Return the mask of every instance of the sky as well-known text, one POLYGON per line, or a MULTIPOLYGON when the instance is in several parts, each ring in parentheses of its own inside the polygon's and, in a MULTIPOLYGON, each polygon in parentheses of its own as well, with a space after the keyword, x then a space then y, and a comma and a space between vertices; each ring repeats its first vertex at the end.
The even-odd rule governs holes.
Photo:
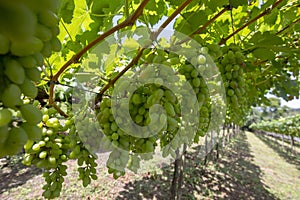
POLYGON ((298 99, 287 102, 285 100, 281 99, 281 106, 284 106, 285 105, 291 108, 300 108, 300 100, 298 99))
MULTIPOLYGON (((287 106, 291 108, 300 108, 300 99, 296 99, 289 101, 288 102, 281 98, 278 99, 280 99, 281 103, 281 106, 287 106)), ((279 98, 275 96, 271 94, 267 94, 266 97, 274 97, 279 98)))

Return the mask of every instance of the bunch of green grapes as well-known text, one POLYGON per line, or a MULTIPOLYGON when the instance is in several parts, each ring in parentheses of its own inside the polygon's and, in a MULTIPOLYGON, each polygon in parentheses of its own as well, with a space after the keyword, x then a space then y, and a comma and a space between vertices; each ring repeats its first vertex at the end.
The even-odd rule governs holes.
MULTIPOLYGON (((67 119, 63 121, 63 122, 56 117, 59 115, 54 108, 47 109, 46 107, 42 109, 43 116, 42 117, 42 121, 39 125, 38 130, 42 130, 42 137, 34 140, 30 139, 27 142, 24 146, 25 152, 23 160, 23 164, 30 166, 30 165, 34 165, 39 168, 42 168, 46 170, 43 175, 45 178, 46 183, 43 187, 44 191, 43 196, 48 199, 54 198, 59 196, 62 188, 62 184, 64 180, 63 176, 67 176, 66 170, 67 166, 62 164, 68 160, 71 141, 70 134, 75 131, 72 127, 72 119, 67 119)), ((24 126, 25 123, 20 126, 24 126)))
POLYGON ((222 75, 224 86, 225 84, 227 99, 227 108, 231 120, 238 122, 243 113, 243 106, 246 105, 246 86, 244 76, 244 72, 243 68, 245 65, 244 61, 245 57, 242 52, 242 50, 237 46, 232 44, 229 46, 224 46, 222 49, 223 53, 223 57, 219 57, 219 69, 222 75))
MULTIPOLYGON (((139 133, 140 137, 136 137, 129 134, 122 130, 117 124, 116 119, 120 123, 122 123, 122 118, 118 118, 114 119, 111 108, 111 100, 107 98, 103 99, 100 105, 100 109, 98 115, 98 119, 101 127, 107 139, 105 143, 109 148, 109 143, 112 143, 114 147, 119 147, 122 151, 115 151, 115 153, 111 153, 110 158, 108 161, 108 166, 113 166, 109 168, 109 172, 114 173, 114 177, 117 177, 123 174, 121 169, 117 169, 121 167, 126 168, 129 155, 123 155, 124 153, 129 152, 142 154, 143 159, 151 159, 151 154, 157 145, 158 136, 163 146, 167 145, 172 140, 178 129, 180 111, 177 106, 173 106, 177 101, 173 93, 160 85, 151 84, 140 87, 136 90, 129 102, 129 112, 132 119, 135 123, 141 126, 146 126, 150 124, 151 120, 153 120, 157 123, 163 123, 164 116, 154 115, 153 114, 151 119, 149 112, 149 108, 153 105, 157 103, 161 104, 166 110, 167 115, 165 120, 167 122, 164 128, 157 133, 157 135, 148 137, 142 133, 139 133), (173 99, 171 104, 170 99, 173 99), (118 155, 122 153, 122 156, 118 155)), ((127 109, 122 107, 122 105, 116 109, 127 109)))
MULTIPOLYGON (((70 159, 77 159, 79 178, 82 182, 85 188, 91 181, 91 179, 97 179, 96 172, 96 155, 90 153, 81 140, 77 130, 75 129, 73 117, 66 119, 60 119, 59 113, 52 107, 48 109, 45 107, 41 109, 43 114, 42 121, 38 126, 42 129, 36 129, 42 131, 40 138, 30 139, 27 142, 24 146, 25 152, 23 162, 26 165, 34 165, 39 168, 42 168, 46 170, 43 175, 47 184, 43 187, 44 191, 43 196, 48 199, 58 197, 61 191, 64 178, 67 174, 66 172, 67 166, 63 164, 70 159)), ((25 123, 20 126, 27 126, 25 123)), ((58 106, 67 107, 60 105, 58 106)))
POLYGON ((178 71, 180 75, 184 75, 185 78, 190 84, 192 86, 195 93, 196 94, 199 105, 200 116, 199 119, 199 125, 198 130, 193 141, 197 143, 199 141, 199 137, 201 137, 205 135, 208 129, 210 121, 210 100, 209 91, 204 78, 203 79, 203 74, 208 67, 209 69, 209 65, 207 61, 207 53, 208 49, 204 47, 200 49, 198 54, 192 57, 190 61, 187 61, 180 66, 178 71))
POLYGON ((96 118, 93 112, 92 113, 92 109, 87 106, 84 106, 83 109, 76 113, 75 123, 76 125, 76 129, 81 141, 84 145, 87 150, 94 155, 97 151, 101 150, 101 141, 103 137, 103 133, 101 131, 96 118))
POLYGON ((4 0, 0 2, 0 103, 0 127, 1 131, 0 152, 0 157, 7 155, 13 155, 20 151, 28 139, 35 140, 41 137, 41 130, 36 125, 41 121, 42 115, 38 108, 27 101, 23 102, 23 98, 32 99, 37 96, 38 90, 35 83, 40 81, 40 72, 38 67, 43 65, 44 58, 50 56, 52 51, 59 51, 61 46, 57 36, 59 32, 58 25, 58 19, 56 15, 59 2, 58 0, 45 0, 41 2, 37 0, 19 1, 14 1, 4 0))
MULTIPOLYGON (((123 81, 119 89, 122 93, 119 98, 129 99, 128 104, 122 100, 115 105, 117 110, 126 112, 129 108, 130 119, 137 125, 147 128, 147 131, 133 134, 127 133, 117 124, 127 123, 129 120, 121 116, 113 116, 112 103, 110 98, 104 98, 101 103, 98 113, 98 121, 103 131, 106 136, 104 140, 104 146, 110 147, 110 143, 114 146, 122 150, 111 153, 110 158, 108 161, 109 172, 113 173, 115 178, 121 175, 127 165, 131 170, 137 170, 140 159, 151 159, 154 151, 158 144, 157 141, 160 141, 160 146, 163 147, 174 141, 173 140, 180 126, 180 118, 181 112, 179 102, 176 96, 171 90, 164 86, 164 81, 168 81, 168 76, 175 71, 162 70, 158 67, 152 66, 146 66, 146 68, 136 72, 137 75, 146 80, 150 83, 139 85, 131 95, 127 90, 130 86, 132 82, 128 81, 123 81), (156 113, 150 113, 150 108, 156 104, 160 104, 164 109, 167 115, 160 115, 156 113), (151 122, 155 124, 163 124, 162 128, 150 136, 151 128, 149 125, 151 122), (130 152, 131 154, 122 156, 125 152, 130 152), (117 168, 118 165, 120 169, 117 168)), ((169 67, 173 61, 175 64, 180 64, 174 56, 170 59, 167 53, 162 51, 157 54, 150 53, 146 57, 148 63, 162 63, 169 67)), ((179 147, 180 140, 171 145, 174 147, 173 151, 179 147)), ((131 80, 134 78, 130 78, 127 80, 131 80)), ((171 67, 169 70, 173 70, 171 67)))

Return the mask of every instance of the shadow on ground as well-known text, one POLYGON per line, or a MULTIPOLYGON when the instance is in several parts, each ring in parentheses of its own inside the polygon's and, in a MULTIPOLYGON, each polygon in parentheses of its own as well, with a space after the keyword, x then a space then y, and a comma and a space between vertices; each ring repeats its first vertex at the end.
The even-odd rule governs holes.
POLYGON ((10 160, 1 159, 4 160, 5 164, 1 166, 0 173, 0 194, 1 194, 11 189, 19 186, 24 184, 33 177, 42 173, 42 170, 34 167, 28 167, 22 164, 20 159, 15 157, 11 157, 10 160))
MULTIPOLYGON (((193 148, 194 152, 187 153, 184 183, 182 191, 182 199, 228 199, 232 200, 249 199, 278 199, 273 194, 269 193, 265 184, 261 182, 262 173, 259 167, 253 164, 253 158, 250 153, 249 145, 247 142, 245 133, 238 134, 233 142, 224 149, 223 148, 222 157, 216 162, 210 162, 208 166, 205 168, 200 164, 204 161, 199 157, 200 146, 193 148)), ((165 167, 161 175, 145 177, 143 179, 127 183, 123 189, 118 195, 116 199, 132 199, 136 200, 145 199, 169 199, 169 189, 171 184, 172 174, 172 167, 165 167)))
POLYGON ((299 171, 300 169, 300 153, 298 152, 291 153, 290 149, 283 148, 281 144, 280 145, 281 140, 275 140, 268 137, 264 135, 260 134, 254 134, 269 147, 271 148, 281 157, 287 162, 294 165, 299 171))

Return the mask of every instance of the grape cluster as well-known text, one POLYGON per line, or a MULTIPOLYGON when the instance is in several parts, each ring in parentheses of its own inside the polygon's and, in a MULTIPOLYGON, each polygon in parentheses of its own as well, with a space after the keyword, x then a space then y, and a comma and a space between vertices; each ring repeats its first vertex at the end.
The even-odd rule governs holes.
POLYGON ((240 121, 241 116, 243 116, 243 107, 246 103, 247 99, 246 98, 246 86, 244 78, 244 72, 243 67, 245 58, 239 46, 233 45, 229 46, 225 46, 222 48, 223 56, 219 60, 219 68, 222 75, 223 81, 226 89, 227 101, 227 108, 229 113, 230 119, 236 122, 240 121))
POLYGON ((97 122, 97 119, 95 119, 94 114, 91 108, 90 108, 86 105, 87 106, 83 106, 83 110, 81 107, 80 109, 76 114, 75 122, 78 135, 81 141, 89 152, 94 154, 101 149, 101 143, 103 135, 97 122))
POLYGON ((208 88, 204 79, 202 75, 209 66, 208 65, 207 58, 208 48, 204 47, 200 49, 198 54, 190 58, 190 61, 187 61, 180 66, 178 70, 180 74, 185 76, 185 78, 190 84, 192 86, 195 93, 196 94, 199 105, 200 114, 199 121, 199 125, 197 133, 195 136, 194 140, 196 143, 199 141, 199 137, 201 137, 205 135, 208 129, 208 128, 210 121, 210 97, 208 88))
MULTIPOLYGON (((45 190, 43 194, 44 197, 49 199, 54 198, 59 196, 64 178, 62 178, 68 174, 66 172, 67 166, 63 164, 70 159, 77 159, 79 178, 82 182, 85 188, 91 181, 91 179, 97 179, 95 166, 97 166, 96 161, 97 157, 89 152, 80 138, 77 130, 75 129, 73 116, 67 119, 60 119, 57 110, 52 107, 50 108, 45 107, 41 110, 43 114, 42 122, 38 124, 37 130, 42 131, 40 139, 32 140, 30 138, 24 146, 25 152, 23 160, 23 164, 28 165, 35 165, 35 166, 46 170, 43 176, 45 177, 46 185, 42 188, 45 190)), ((70 107, 67 105, 61 105, 69 103, 58 103, 58 106, 65 107, 70 107)), ((27 125, 24 122, 21 126, 27 125)))
POLYGON ((147 49, 141 59, 145 64, 140 66, 136 69, 135 76, 124 78, 117 88, 114 88, 117 98, 115 105, 111 98, 103 98, 98 111, 97 117, 100 125, 105 135, 104 146, 111 148, 111 143, 114 147, 107 164, 109 171, 116 178, 122 175, 126 167, 134 171, 137 171, 141 159, 151 159, 158 144, 162 149, 164 158, 169 155, 175 158, 177 149, 184 143, 188 144, 193 142, 194 137, 197 141, 199 137, 204 135, 208 129, 210 116, 210 101, 208 88, 201 74, 209 67, 206 56, 208 49, 203 47, 196 55, 190 57, 188 62, 176 53, 165 50, 155 49, 155 52, 147 49), (186 79, 192 87, 190 91, 186 90, 181 95, 185 96, 196 95, 199 105, 200 114, 198 131, 196 135, 193 132, 192 128, 185 126, 186 131, 181 131, 184 123, 189 124, 183 120, 181 105, 194 105, 196 100, 187 98, 183 101, 183 97, 176 96, 173 91, 169 88, 168 83, 180 88, 186 79), (128 118, 140 127, 145 127, 144 131, 137 132, 137 129, 133 127, 126 130, 122 129, 122 124, 128 125, 128 118), (155 105, 160 105, 160 109, 165 111, 165 115, 153 110, 155 105), (179 73, 185 77, 184 81, 182 76, 173 76, 175 68, 179 68, 179 73), (149 124, 154 124, 160 130, 154 130, 149 124), (130 117, 119 113, 125 113, 129 111, 130 117), (116 116, 113 109, 118 110, 116 116), (155 134, 148 134, 154 132, 155 134))
POLYGON ((43 59, 50 56, 52 51, 59 51, 61 45, 56 36, 59 34, 58 25, 58 19, 55 13, 58 8, 59 0, 45 0, 42 4, 39 0, 17 1, 4 0, 0 2, 0 84, 0 125, 1 131, 0 152, 0 157, 15 154, 21 150, 27 139, 36 140, 41 137, 41 132, 36 125, 41 121, 42 115, 39 109, 35 106, 28 102, 24 103, 23 98, 32 99, 38 95, 38 90, 35 83, 40 81, 40 73, 38 66, 43 66, 43 59))
MULTIPOLYGON (((43 196, 49 199, 53 198, 58 197, 62 188, 62 184, 64 180, 63 176, 67 176, 66 170, 67 166, 62 164, 68 160, 68 153, 70 148, 71 140, 68 134, 72 133, 72 120, 68 119, 61 123, 57 117, 58 115, 57 111, 53 108, 46 109, 46 107, 42 109, 43 116, 42 117, 42 122, 38 124, 37 130, 41 130, 42 137, 37 140, 31 140, 30 138, 24 146, 25 152, 23 160, 23 164, 28 165, 34 165, 39 168, 42 168, 46 170, 43 175, 45 178, 46 183, 43 187, 44 191, 43 196)), ((20 125, 23 126, 24 124, 20 125)))

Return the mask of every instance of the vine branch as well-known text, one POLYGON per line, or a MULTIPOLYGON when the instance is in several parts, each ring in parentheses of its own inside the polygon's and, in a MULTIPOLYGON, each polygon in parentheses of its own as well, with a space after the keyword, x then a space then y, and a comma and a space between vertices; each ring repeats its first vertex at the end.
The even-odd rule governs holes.
POLYGON ((285 0, 278 0, 278 1, 274 3, 271 7, 272 8, 269 8, 265 9, 262 13, 258 15, 254 18, 243 25, 239 28, 235 30, 235 31, 225 38, 222 39, 219 43, 219 45, 225 44, 227 40, 234 36, 234 35, 238 33, 245 28, 259 19, 264 16, 268 14, 274 9, 282 2, 285 0))

